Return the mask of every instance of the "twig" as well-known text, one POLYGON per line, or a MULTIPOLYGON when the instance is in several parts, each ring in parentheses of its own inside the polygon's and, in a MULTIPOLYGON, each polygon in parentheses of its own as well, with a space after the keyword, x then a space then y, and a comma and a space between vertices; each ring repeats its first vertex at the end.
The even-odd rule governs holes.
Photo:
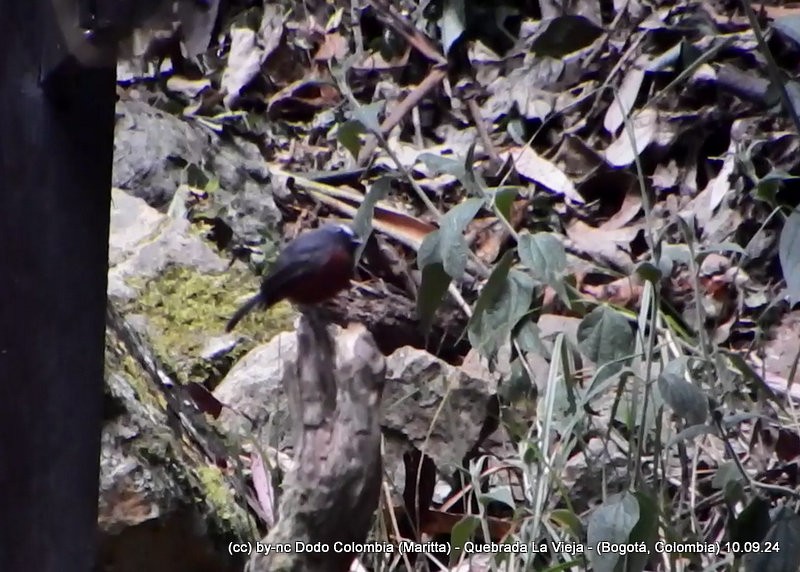
POLYGON ((369 2, 375 9, 378 17, 400 34, 416 49, 426 57, 440 65, 447 65, 447 59, 433 42, 429 38, 400 16, 390 4, 384 0, 369 0, 369 2))
POLYGON ((467 104, 480 137, 484 145, 486 151, 489 155, 491 159, 502 164, 502 159, 497 152, 496 149, 491 140, 479 107, 477 103, 474 99, 471 98, 467 100, 467 104))
MULTIPOLYGON (((441 67, 434 67, 426 78, 407 95, 406 98, 399 102, 395 107, 387 116, 380 126, 381 135, 385 136, 390 130, 400 122, 405 115, 419 103, 426 94, 443 80, 446 76, 446 70, 441 67)), ((374 139, 364 145, 359 155, 357 163, 361 165, 371 156, 378 144, 378 142, 374 139)), ((356 105, 352 100, 351 104, 356 105)))

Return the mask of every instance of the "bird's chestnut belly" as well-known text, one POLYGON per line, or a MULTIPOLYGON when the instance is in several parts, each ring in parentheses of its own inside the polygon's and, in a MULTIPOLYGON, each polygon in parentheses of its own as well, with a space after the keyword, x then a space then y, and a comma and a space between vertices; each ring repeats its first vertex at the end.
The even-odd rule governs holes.
POLYGON ((289 300, 298 304, 316 304, 327 300, 333 297, 341 291, 349 287, 352 274, 352 263, 348 260, 340 260, 336 259, 327 264, 323 270, 297 280, 288 293, 289 300))

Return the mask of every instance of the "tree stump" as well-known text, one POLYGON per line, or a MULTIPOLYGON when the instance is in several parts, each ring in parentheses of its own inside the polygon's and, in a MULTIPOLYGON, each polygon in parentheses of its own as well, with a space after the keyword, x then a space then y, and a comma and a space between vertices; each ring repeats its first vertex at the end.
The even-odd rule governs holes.
POLYGON ((301 318, 298 330, 298 359, 295 369, 283 379, 294 423, 295 445, 293 470, 287 475, 280 504, 280 520, 263 541, 268 545, 289 544, 293 550, 257 554, 249 563, 249 570, 277 572, 284 571, 347 572, 356 554, 345 547, 349 543, 359 543, 365 540, 378 502, 382 477, 381 453, 380 404, 385 372, 385 362, 371 335, 362 325, 348 327, 334 345, 325 323, 315 309, 308 309, 301 318), (294 546, 300 541, 311 549, 298 552, 294 546))

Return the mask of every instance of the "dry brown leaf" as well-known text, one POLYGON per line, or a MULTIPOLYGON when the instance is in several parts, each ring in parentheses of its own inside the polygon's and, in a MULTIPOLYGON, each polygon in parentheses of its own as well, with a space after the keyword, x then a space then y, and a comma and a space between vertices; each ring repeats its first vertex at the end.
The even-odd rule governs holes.
MULTIPOLYGON (((276 166, 270 166, 270 172, 276 183, 283 187, 287 186, 288 179, 293 179, 295 184, 303 189, 320 202, 332 209, 350 218, 354 217, 364 197, 362 193, 344 186, 336 187, 308 179, 300 175, 289 173, 276 166)), ((379 202, 374 206, 373 227, 415 250, 419 248, 426 235, 437 229, 433 225, 390 205, 384 200, 379 202)))
POLYGON ((258 45, 256 32, 247 28, 235 28, 231 30, 231 45, 228 60, 228 64, 223 73, 220 83, 222 90, 226 93, 225 104, 229 108, 239 95, 240 91, 249 84, 259 71, 265 58, 265 54, 258 45))
POLYGON ((592 297, 597 300, 613 303, 623 307, 630 308, 636 307, 643 293, 644 287, 640 282, 634 280, 629 277, 622 277, 610 283, 601 285, 585 285, 581 288, 581 292, 592 297))
POLYGON ((575 183, 579 185, 590 178, 595 172, 598 167, 606 165, 602 156, 598 154, 596 150, 579 137, 572 135, 564 137, 554 158, 557 163, 563 166, 564 172, 573 179, 575 183))
POLYGON ((539 155, 532 148, 526 147, 512 147, 508 152, 501 154, 501 158, 506 162, 510 156, 515 165, 517 172, 521 175, 540 184, 556 194, 561 194, 574 203, 583 204, 585 201, 577 191, 574 184, 566 174, 555 164, 539 155))
POLYGON ((326 62, 334 59, 339 60, 343 60, 346 56, 348 52, 348 44, 347 39, 337 32, 326 34, 323 42, 320 46, 315 55, 313 60, 320 62, 326 62))
POLYGON ((220 88, 226 95, 224 101, 226 106, 230 107, 238 97, 242 89, 247 86, 260 71, 265 59, 279 46, 283 33, 285 18, 280 7, 266 5, 259 32, 244 27, 232 28, 230 32, 231 44, 226 67, 220 81, 220 88))
POLYGON ((629 136, 628 129, 623 129, 617 137, 604 152, 604 157, 609 164, 616 167, 623 167, 631 164, 635 159, 637 155, 642 153, 655 139, 658 131, 658 114, 654 109, 646 108, 636 113, 632 121, 634 142, 629 136))
MULTIPOLYGON (((770 337, 764 348, 765 355, 763 369, 765 376, 765 380, 769 384, 767 376, 775 382, 781 379, 783 383, 774 383, 769 385, 774 389, 778 387, 781 392, 786 392, 791 384, 793 394, 800 398, 800 383, 798 383, 798 369, 793 379, 788 379, 793 369, 797 354, 800 349, 797 344, 800 337, 800 310, 796 310, 785 315, 781 320, 780 324, 770 332, 770 337)), ((762 371, 761 366, 755 371, 762 371)))
POLYGON ((652 184, 655 189, 663 190, 667 190, 677 186, 680 175, 680 169, 674 159, 671 159, 668 164, 661 163, 657 165, 651 179, 652 184))
POLYGON ((616 134, 618 130, 623 123, 625 118, 632 109, 637 97, 645 75, 644 70, 634 67, 628 71, 618 91, 618 98, 615 98, 611 103, 604 118, 604 127, 606 131, 612 134, 616 134))
POLYGON ((730 189, 730 177, 734 170, 736 161, 736 143, 732 141, 724 160, 723 165, 718 175, 710 182, 706 188, 709 192, 709 207, 711 212, 714 212, 730 189))
POLYGON ((612 262, 620 268, 629 269, 632 263, 630 255, 627 251, 632 242, 641 229, 641 224, 617 229, 603 229, 592 227, 577 219, 565 228, 567 235, 578 249, 585 253, 603 260, 612 262))
POLYGON ((354 63, 351 69, 359 71, 386 71, 399 69, 405 67, 408 61, 411 51, 411 46, 407 46, 401 55, 395 57, 388 61, 384 59, 380 52, 377 52, 365 54, 363 59, 354 63))
POLYGON ((269 99, 267 109, 271 117, 277 117, 299 113, 306 113, 311 114, 322 109, 328 109, 336 105, 341 99, 341 95, 336 87, 327 82, 314 79, 303 79, 293 83, 276 93, 269 99))
POLYGON ((642 199, 638 189, 627 192, 624 198, 619 210, 610 218, 597 228, 604 230, 612 230, 621 229, 627 225, 639 212, 642 206, 642 199))
POLYGON ((191 99, 195 98, 203 92, 211 87, 211 82, 207 78, 195 79, 191 79, 184 76, 174 75, 168 78, 166 86, 167 90, 180 93, 191 99))

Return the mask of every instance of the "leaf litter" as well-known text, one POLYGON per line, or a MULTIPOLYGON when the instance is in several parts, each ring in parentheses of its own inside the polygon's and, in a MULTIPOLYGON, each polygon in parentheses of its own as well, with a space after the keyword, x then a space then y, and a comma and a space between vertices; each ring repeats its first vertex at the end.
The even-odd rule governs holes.
MULTIPOLYGON (((786 78, 800 75, 800 13, 790 6, 751 5, 771 55, 767 59, 747 13, 736 3, 675 1, 588 2, 541 3, 393 2, 371 0, 361 6, 341 0, 311 2, 228 8, 220 17, 220 31, 196 57, 173 53, 137 78, 126 61, 122 87, 166 110, 178 99, 188 121, 196 121, 230 137, 258 141, 265 162, 295 187, 279 199, 286 219, 353 216, 361 198, 381 177, 393 176, 392 188, 375 205, 373 230, 393 252, 391 268, 404 258, 411 269, 427 235, 441 231, 435 257, 464 299, 426 306, 431 314, 407 319, 435 324, 449 314, 466 330, 473 345, 496 352, 520 342, 516 334, 533 321, 539 301, 547 315, 583 320, 584 341, 545 346, 575 361, 591 345, 592 366, 572 372, 591 396, 644 372, 625 328, 643 318, 655 294, 659 305, 658 334, 665 364, 690 354, 677 376, 653 370, 663 387, 652 389, 686 431, 674 442, 695 445, 701 465, 717 468, 723 445, 685 426, 706 423, 707 396, 724 416, 739 407, 759 414, 785 407, 760 397, 764 388, 797 399, 797 303, 800 299, 800 215, 796 214, 800 165, 798 130, 785 106, 797 106, 797 83, 789 80, 782 95, 769 68, 786 78), (322 192, 301 175, 312 171, 330 174, 356 172, 334 183, 344 194, 322 192), (166 78, 167 98, 152 81, 153 75, 166 78), (545 265, 527 271, 522 260, 545 265), (597 376, 604 366, 613 376, 597 376), (519 239, 529 250, 516 251, 519 239)), ((590 524, 593 538, 632 538, 643 499, 632 494, 608 500, 590 524), (626 525, 612 529, 605 515, 614 513, 626 525)), ((383 272, 372 288, 415 299, 420 279, 383 272)), ((609 418, 624 406, 611 400, 582 422, 585 430, 622 437, 609 418)), ((797 487, 798 476, 783 471, 786 455, 766 459, 772 485, 797 487)), ((687 460, 670 447, 663 471, 678 483, 687 460)), ((725 519, 723 507, 711 504, 695 516, 711 526, 725 519)), ((567 460, 583 453, 567 432, 559 435, 567 460)), ((742 420, 735 430, 752 434, 753 421, 742 420)), ((235 230, 236 216, 223 210, 222 219, 235 230)), ((368 255, 363 262, 368 270, 382 266, 368 255)), ((729 445, 738 456, 746 453, 737 440, 729 445)), ((613 570, 614 561, 594 562, 613 570)), ((563 363, 547 354, 545 364, 563 363)))

